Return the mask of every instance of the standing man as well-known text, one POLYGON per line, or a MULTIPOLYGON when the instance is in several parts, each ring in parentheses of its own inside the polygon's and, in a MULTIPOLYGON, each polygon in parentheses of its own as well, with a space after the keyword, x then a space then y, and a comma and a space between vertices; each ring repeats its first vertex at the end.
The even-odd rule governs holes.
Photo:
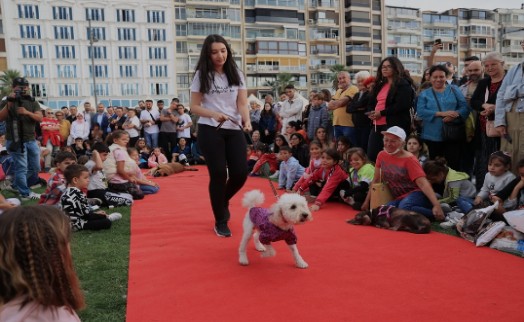
POLYGON ((3 98, 0 104, 0 121, 6 121, 6 147, 13 159, 15 169, 14 171, 15 175, 13 187, 18 190, 22 199, 39 199, 41 196, 31 191, 28 186, 28 179, 33 178, 38 178, 38 174, 40 170, 40 149, 35 139, 35 127, 37 123, 42 121, 43 117, 39 103, 30 94, 29 83, 25 78, 19 77, 13 80, 11 95, 3 98))
POLYGON ((153 99, 146 99, 146 110, 142 111, 140 116, 140 120, 144 128, 144 135, 147 145, 151 148, 158 147, 158 143, 159 129, 158 122, 160 122, 160 116, 158 111, 152 109, 153 103, 153 99))
POLYGON ((109 120, 105 107, 103 103, 99 103, 97 107, 97 113, 92 116, 91 121, 91 129, 93 128, 95 124, 98 124, 100 128, 103 132, 103 139, 107 136, 109 124, 109 120))
POLYGON ((94 112, 90 102, 85 102, 84 105, 84 120, 90 127, 91 130, 91 126, 92 120, 93 118, 95 113, 94 112))
POLYGON ((337 141, 339 137, 344 136, 350 140, 352 147, 357 141, 357 137, 352 119, 352 115, 346 112, 346 106, 353 98, 358 91, 358 88, 350 83, 351 82, 349 73, 346 71, 342 71, 337 74, 338 85, 338 89, 328 104, 328 110, 333 111, 333 115, 334 137, 337 141))
POLYGON ((171 162, 173 149, 177 146, 177 122, 179 121, 177 109, 177 102, 173 99, 168 109, 163 109, 160 114, 161 126, 159 136, 159 146, 163 148, 164 151, 169 162, 171 162))
POLYGON ((75 105, 71 105, 69 108, 70 111, 69 116, 66 117, 66 118, 71 124, 76 120, 77 112, 77 107, 75 105))
POLYGON ((303 107, 303 101, 297 98, 295 89, 293 85, 287 85, 285 88, 285 93, 288 99, 283 102, 279 114, 282 120, 282 127, 281 131, 282 135, 286 135, 286 127, 290 121, 294 121, 298 120, 302 121, 301 119, 303 107))
POLYGON ((159 114, 161 115, 164 108, 164 101, 162 100, 158 100, 157 102, 157 106, 159 114))

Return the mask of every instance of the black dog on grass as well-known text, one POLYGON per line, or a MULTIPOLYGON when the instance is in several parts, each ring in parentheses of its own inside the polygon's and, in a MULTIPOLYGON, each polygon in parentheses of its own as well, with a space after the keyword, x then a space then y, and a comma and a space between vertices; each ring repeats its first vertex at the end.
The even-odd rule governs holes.
POLYGON ((426 217, 416 212, 384 205, 374 209, 371 211, 363 211, 357 214, 354 219, 348 220, 348 223, 356 225, 372 225, 378 228, 383 228, 392 230, 403 231, 419 234, 425 234, 430 232, 431 228, 430 220, 426 217))

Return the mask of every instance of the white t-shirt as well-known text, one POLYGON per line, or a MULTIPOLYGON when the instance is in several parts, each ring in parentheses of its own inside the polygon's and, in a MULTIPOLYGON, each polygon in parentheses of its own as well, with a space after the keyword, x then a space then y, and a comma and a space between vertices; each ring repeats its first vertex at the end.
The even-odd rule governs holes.
MULTIPOLYGON (((145 109, 147 110, 143 110, 140 114, 140 121, 146 121, 150 120, 155 121, 159 119, 160 115, 158 111, 153 109, 149 110, 145 109)), ((144 125, 144 132, 151 134, 158 133, 159 133, 159 126, 155 123, 154 125, 148 126, 144 125)))
MULTIPOLYGON (((241 71, 238 71, 240 78, 240 86, 230 86, 228 82, 226 74, 214 73, 214 78, 212 81, 209 92, 203 95, 202 102, 202 107, 213 111, 220 112, 229 116, 238 124, 242 124, 242 118, 238 110, 237 105, 238 90, 240 89, 247 90, 244 76, 241 71)), ((200 76, 198 70, 195 75, 190 88, 191 92, 200 92, 200 76)), ((208 117, 200 117, 198 123, 216 127, 220 124, 213 119, 208 117)), ((231 122, 225 122, 221 128, 240 130, 239 126, 231 122)))
POLYGON ((75 311, 71 312, 65 307, 57 307, 53 309, 46 309, 41 305, 34 302, 30 302, 21 308, 22 298, 16 298, 2 306, 0 310, 0 321, 5 322, 18 322, 22 321, 27 322, 81 322, 75 311))
MULTIPOLYGON (((179 116, 179 121, 177 124, 177 126, 185 126, 192 121, 189 115, 187 114, 183 114, 179 116)), ((177 134, 178 138, 189 138, 191 137, 190 134, 191 127, 189 127, 182 130, 177 130, 177 134)))
POLYGON ((128 133, 130 138, 138 137, 139 135, 138 129, 142 128, 141 127, 141 123, 138 117, 136 116, 134 116, 134 117, 130 119, 128 118, 125 122, 124 124, 132 124, 136 127, 134 128, 127 128, 125 129, 127 133, 128 133))
POLYGON ((107 189, 106 179, 105 175, 102 170, 98 170, 93 172, 93 170, 96 165, 96 164, 93 160, 89 160, 85 165, 85 167, 89 170, 90 176, 90 181, 88 186, 88 190, 96 190, 100 189, 104 190, 107 189))

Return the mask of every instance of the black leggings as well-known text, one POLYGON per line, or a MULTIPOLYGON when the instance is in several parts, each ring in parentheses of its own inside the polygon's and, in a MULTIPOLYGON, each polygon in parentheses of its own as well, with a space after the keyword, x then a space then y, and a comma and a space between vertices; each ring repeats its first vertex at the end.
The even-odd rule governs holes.
POLYGON ((241 189, 245 182, 248 174, 246 156, 247 145, 243 131, 237 130, 221 129, 217 130, 213 126, 199 124, 198 140, 202 153, 205 158, 210 177, 209 190, 211 204, 216 224, 223 224, 228 222, 230 215, 228 207, 230 199, 241 189))

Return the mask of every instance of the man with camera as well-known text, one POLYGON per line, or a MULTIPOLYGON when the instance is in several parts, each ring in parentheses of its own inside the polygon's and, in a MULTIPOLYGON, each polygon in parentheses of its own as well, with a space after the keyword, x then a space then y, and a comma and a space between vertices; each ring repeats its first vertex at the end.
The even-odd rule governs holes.
POLYGON ((39 199, 39 195, 31 191, 28 186, 28 179, 37 178, 40 170, 40 150, 35 138, 35 127, 37 123, 42 121, 43 115, 39 103, 30 94, 29 83, 23 76, 13 79, 12 92, 0 101, 0 121, 6 121, 6 147, 13 159, 15 168, 15 175, 13 187, 19 191, 22 199, 39 199))
POLYGON ((159 136, 159 146, 163 148, 167 158, 170 163, 172 159, 172 153, 177 144, 177 124, 179 120, 179 115, 177 111, 177 107, 178 103, 173 99, 168 109, 163 109, 160 116, 161 126, 159 136))

